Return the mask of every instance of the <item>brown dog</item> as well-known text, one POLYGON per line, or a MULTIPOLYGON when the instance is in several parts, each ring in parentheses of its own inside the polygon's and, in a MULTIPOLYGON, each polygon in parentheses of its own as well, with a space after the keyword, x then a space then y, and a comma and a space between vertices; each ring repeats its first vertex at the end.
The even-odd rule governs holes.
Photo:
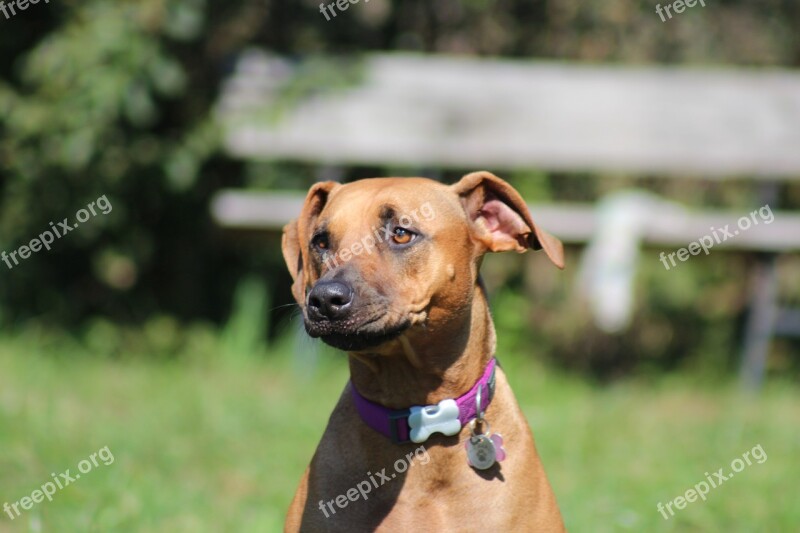
POLYGON ((535 225, 522 198, 509 184, 489 172, 475 172, 450 187, 425 178, 385 178, 364 180, 344 185, 329 182, 315 184, 309 192, 300 218, 284 228, 283 253, 294 280, 293 293, 303 310, 307 333, 349 353, 351 381, 344 389, 288 513, 285 531, 564 531, 562 519, 527 424, 500 367, 494 367, 495 331, 478 271, 485 252, 543 250, 554 264, 563 269, 562 243, 535 225))

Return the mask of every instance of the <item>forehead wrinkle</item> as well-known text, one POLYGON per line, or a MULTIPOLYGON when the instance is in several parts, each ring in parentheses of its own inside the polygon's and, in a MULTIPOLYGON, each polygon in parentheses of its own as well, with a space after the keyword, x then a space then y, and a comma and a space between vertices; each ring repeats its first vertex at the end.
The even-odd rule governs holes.
POLYGON ((450 193, 446 185, 424 178, 373 178, 345 184, 335 190, 324 209, 319 221, 328 220, 330 233, 343 239, 354 238, 359 239, 389 221, 390 217, 383 217, 382 208, 388 207, 393 209, 395 218, 403 215, 410 216, 416 211, 419 217, 420 210, 427 202, 434 211, 434 217, 442 216, 454 221, 467 218, 458 197, 450 193))
POLYGON ((399 209, 393 204, 384 203, 380 205, 379 211, 378 218, 380 222, 384 223, 391 220, 397 216, 399 209))
MULTIPOLYGON (((345 200, 349 202, 354 202, 361 198, 394 205, 396 209, 400 208, 397 201, 407 199, 409 204, 412 199, 417 203, 422 204, 427 200, 420 198, 420 192, 429 190, 436 195, 447 190, 448 186, 427 178, 371 178, 348 183, 337 189, 337 200, 345 200)), ((374 206, 374 201, 369 203, 374 206)), ((411 209, 418 207, 414 205, 411 209)))
POLYGON ((359 192, 358 194, 342 195, 338 196, 335 202, 331 202, 326 206, 324 214, 324 222, 327 226, 330 233, 342 241, 342 245, 348 240, 359 240, 371 234, 381 224, 378 215, 378 205, 381 201, 372 194, 359 192))

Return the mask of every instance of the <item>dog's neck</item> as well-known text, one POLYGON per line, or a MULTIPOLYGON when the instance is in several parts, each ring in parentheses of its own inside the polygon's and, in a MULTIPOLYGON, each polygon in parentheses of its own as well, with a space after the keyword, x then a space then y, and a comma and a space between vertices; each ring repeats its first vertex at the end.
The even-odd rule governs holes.
POLYGON ((415 340, 409 334, 393 342, 392 352, 379 355, 349 354, 351 381, 359 392, 367 399, 393 409, 400 409, 416 405, 432 405, 448 398, 457 398, 469 390, 480 378, 495 349, 495 333, 484 291, 476 285, 473 296, 471 308, 461 317, 437 332, 438 343, 431 342, 430 336, 423 334, 415 340))

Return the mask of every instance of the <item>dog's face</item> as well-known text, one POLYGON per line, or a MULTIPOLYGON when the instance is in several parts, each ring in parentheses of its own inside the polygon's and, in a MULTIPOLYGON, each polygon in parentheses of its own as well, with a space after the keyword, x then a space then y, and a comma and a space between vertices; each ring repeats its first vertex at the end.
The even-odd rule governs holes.
POLYGON ((441 328, 469 313, 481 258, 486 251, 524 250, 541 247, 558 267, 563 267, 563 251, 560 241, 535 226, 519 193, 503 181, 488 172, 469 174, 456 184, 448 186, 423 178, 383 178, 363 180, 344 185, 328 182, 316 184, 309 192, 300 218, 284 228, 283 253, 294 280, 293 293, 302 309, 307 333, 333 346, 347 351, 380 353, 392 341, 403 335, 416 336, 441 328))

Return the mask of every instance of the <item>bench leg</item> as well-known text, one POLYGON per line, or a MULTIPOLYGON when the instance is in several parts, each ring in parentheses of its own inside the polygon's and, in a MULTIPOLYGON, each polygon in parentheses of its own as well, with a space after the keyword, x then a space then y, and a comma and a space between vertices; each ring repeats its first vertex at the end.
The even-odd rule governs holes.
POLYGON ((760 257, 753 272, 750 283, 749 314, 746 326, 740 374, 741 383, 745 389, 754 391, 759 389, 763 380, 767 358, 778 314, 777 295, 777 270, 776 257, 773 253, 760 257))

